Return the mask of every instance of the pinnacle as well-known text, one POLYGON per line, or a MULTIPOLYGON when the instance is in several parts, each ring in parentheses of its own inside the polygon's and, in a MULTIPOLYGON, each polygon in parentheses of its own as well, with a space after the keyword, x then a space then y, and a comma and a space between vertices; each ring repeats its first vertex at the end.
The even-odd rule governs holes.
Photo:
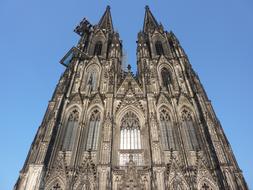
POLYGON ((105 12, 104 13, 99 22, 98 27, 102 29, 107 29, 113 31, 113 26, 111 14, 110 10, 110 6, 108 5, 106 8, 105 12))
POLYGON ((131 66, 132 65, 128 64, 127 68, 130 73, 131 70, 131 66))
POLYGON ((143 29, 144 32, 146 32, 151 29, 151 30, 156 28, 160 26, 159 25, 155 18, 150 10, 149 6, 147 4, 145 7, 145 10, 146 8, 145 15, 143 29))

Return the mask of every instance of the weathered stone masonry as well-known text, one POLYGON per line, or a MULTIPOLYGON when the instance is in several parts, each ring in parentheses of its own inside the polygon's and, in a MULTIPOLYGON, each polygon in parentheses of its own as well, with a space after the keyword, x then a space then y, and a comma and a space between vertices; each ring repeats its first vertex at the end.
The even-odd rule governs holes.
POLYGON ((67 67, 61 77, 50 102, 41 125, 33 142, 26 160, 14 189, 19 190, 104 190, 172 190, 248 190, 247 186, 241 171, 238 166, 228 141, 216 116, 211 104, 197 75, 192 68, 184 51, 175 35, 171 32, 165 31, 162 25, 157 22, 147 6, 146 9, 143 30, 138 33, 137 48, 137 74, 133 75, 130 65, 127 71, 122 69, 122 43, 118 33, 114 30, 109 6, 97 25, 92 25, 85 19, 76 27, 75 31, 80 37, 78 44, 69 51, 60 62, 67 67))

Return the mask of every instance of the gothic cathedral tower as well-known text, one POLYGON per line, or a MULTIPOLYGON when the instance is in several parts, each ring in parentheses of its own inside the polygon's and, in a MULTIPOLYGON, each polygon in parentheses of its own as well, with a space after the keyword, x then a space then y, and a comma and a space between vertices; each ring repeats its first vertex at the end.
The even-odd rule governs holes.
POLYGON ((186 55, 175 35, 164 30, 162 25, 157 22, 147 6, 146 10, 143 29, 138 35, 137 48, 137 75, 132 74, 130 65, 127 71, 122 70, 122 43, 118 33, 114 30, 109 6, 97 25, 91 25, 85 18, 74 31, 81 37, 76 47, 72 48, 60 62, 67 67, 59 81, 33 143, 14 189, 19 190, 248 190, 247 186, 241 171, 238 166, 228 141, 216 116, 211 104, 197 75, 192 68, 186 55))

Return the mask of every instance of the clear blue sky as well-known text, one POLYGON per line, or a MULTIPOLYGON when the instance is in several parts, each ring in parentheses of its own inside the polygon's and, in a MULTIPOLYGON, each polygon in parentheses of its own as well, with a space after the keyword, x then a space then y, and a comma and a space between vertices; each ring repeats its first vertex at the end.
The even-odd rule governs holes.
POLYGON ((149 5, 157 20, 161 22, 167 30, 172 30, 176 34, 189 57, 194 69, 197 71, 231 144, 236 157, 250 187, 253 188, 253 145, 252 141, 253 129, 252 123, 253 91, 252 79, 253 59, 253 2, 249 0, 214 0, 210 1, 196 0, 189 1, 177 0, 145 0, 111 0, 42 0, 0 0, 0 15, 1 31, 0 39, 1 71, 0 80, 1 84, 0 105, 1 125, 0 141, 2 149, 0 159, 0 190, 7 190, 12 188, 18 176, 19 171, 23 165, 32 141, 41 122, 47 106, 60 75, 65 70, 59 61, 69 49, 77 43, 78 36, 72 31, 83 17, 87 17, 92 24, 96 23, 104 12, 106 5, 110 4, 112 13, 114 26, 119 32, 126 52, 128 62, 135 67, 136 61, 136 45, 137 33, 142 27, 144 15, 144 6, 149 5))

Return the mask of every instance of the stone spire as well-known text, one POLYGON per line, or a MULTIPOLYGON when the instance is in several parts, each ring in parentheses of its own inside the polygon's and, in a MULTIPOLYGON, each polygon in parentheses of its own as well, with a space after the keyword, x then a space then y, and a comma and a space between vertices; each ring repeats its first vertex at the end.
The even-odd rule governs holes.
POLYGON ((145 9, 146 9, 145 14, 143 29, 144 32, 149 32, 147 31, 152 30, 159 27, 159 25, 155 18, 150 10, 148 6, 146 6, 145 9))
POLYGON ((102 29, 106 29, 112 31, 113 31, 113 26, 111 14, 110 10, 110 6, 107 6, 106 9, 105 13, 103 15, 100 20, 98 24, 98 27, 102 29))

